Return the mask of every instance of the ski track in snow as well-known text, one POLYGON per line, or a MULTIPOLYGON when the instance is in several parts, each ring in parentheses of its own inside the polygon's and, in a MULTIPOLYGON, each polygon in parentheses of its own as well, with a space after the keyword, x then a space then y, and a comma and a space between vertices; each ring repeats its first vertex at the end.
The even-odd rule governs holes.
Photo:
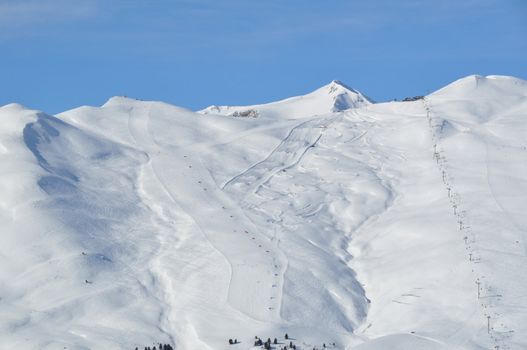
MULTIPOLYGON (((136 113, 133 117, 133 107, 129 108, 128 129, 130 134, 138 147, 148 147, 142 151, 148 156, 148 160, 141 165, 138 178, 138 193, 143 200, 149 207, 159 218, 157 225, 169 230, 174 229, 173 220, 166 216, 165 211, 167 201, 160 198, 153 197, 145 184, 151 182, 152 178, 164 190, 167 195, 169 194, 154 173, 152 165, 152 157, 149 152, 153 147, 151 138, 148 137, 148 121, 150 117, 150 105, 146 114, 146 118, 141 118, 136 113)), ((160 316, 160 325, 164 328, 164 332, 169 334, 170 343, 175 343, 174 335, 174 329, 171 329, 170 317, 171 309, 170 299, 166 296, 171 292, 166 290, 168 288, 170 279, 164 272, 162 264, 162 257, 173 249, 177 251, 178 243, 174 235, 163 235, 159 234, 155 236, 160 242, 160 252, 158 252, 158 258, 153 261, 152 265, 152 269, 160 278, 161 290, 165 290, 164 295, 162 294, 160 298, 165 304, 164 311, 160 316)))
MULTIPOLYGON (((283 268, 285 259, 279 250, 258 233, 257 229, 243 214, 232 201, 228 200, 216 187, 214 181, 199 160, 199 155, 194 153, 189 147, 182 152, 186 154, 181 160, 161 150, 149 132, 148 118, 134 118, 130 112, 129 126, 130 132, 139 145, 147 145, 145 150, 149 155, 153 173, 160 184, 175 202, 191 216, 209 242, 224 256, 231 266, 231 278, 229 286, 229 303, 240 311, 257 320, 279 319, 283 268), (171 183, 186 184, 187 194, 182 194, 180 189, 172 190, 171 183), (247 235, 241 254, 238 236, 247 235), (158 164, 172 164, 171 169, 161 168, 158 164), (238 245, 235 250, 231 249, 232 243, 238 240, 238 245), (212 232, 211 228, 219 228, 212 232), (254 271, 258 271, 257 278, 254 271)), ((148 112, 142 115, 150 116, 148 112)))
POLYGON ((322 136, 324 129, 334 121, 335 117, 325 117, 303 122, 291 129, 285 138, 265 159, 250 167, 240 174, 227 181, 221 188, 227 191, 237 191, 245 195, 257 192, 259 188, 272 178, 276 173, 292 167, 300 161, 307 151, 317 143, 322 136), (300 146, 296 145, 301 142, 300 146))

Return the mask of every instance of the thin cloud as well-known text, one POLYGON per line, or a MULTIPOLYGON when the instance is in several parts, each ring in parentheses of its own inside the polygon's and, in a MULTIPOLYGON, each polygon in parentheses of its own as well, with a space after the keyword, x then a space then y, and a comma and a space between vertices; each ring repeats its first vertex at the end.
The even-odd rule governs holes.
POLYGON ((40 24, 47 22, 54 21, 71 20, 86 17, 90 17, 96 13, 97 5, 97 1, 80 0, 0 0, 0 27, 5 29, 8 28, 15 28, 29 25, 40 24))

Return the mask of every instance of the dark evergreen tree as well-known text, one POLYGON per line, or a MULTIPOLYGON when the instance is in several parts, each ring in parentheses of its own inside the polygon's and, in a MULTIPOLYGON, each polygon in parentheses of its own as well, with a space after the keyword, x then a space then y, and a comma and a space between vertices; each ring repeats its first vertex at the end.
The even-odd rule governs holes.
POLYGON ((273 343, 276 344, 278 343, 277 338, 274 338, 274 339, 273 343))
POLYGON ((290 338, 289 337, 287 333, 286 332, 285 337, 286 340, 290 338))

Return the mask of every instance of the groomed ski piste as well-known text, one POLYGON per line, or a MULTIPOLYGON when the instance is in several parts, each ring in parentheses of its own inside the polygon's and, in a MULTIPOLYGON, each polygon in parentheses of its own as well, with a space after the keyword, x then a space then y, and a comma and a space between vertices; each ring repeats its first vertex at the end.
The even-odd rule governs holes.
POLYGON ((0 248, 0 349, 135 349, 170 344, 176 349, 258 349, 254 337, 277 339, 274 350, 294 343, 297 349, 390 350, 396 349, 437 350, 527 349, 527 220, 523 210, 527 199, 527 81, 507 76, 468 76, 416 101, 376 103, 337 80, 311 93, 268 104, 235 107, 214 106, 195 112, 160 102, 114 97, 100 107, 81 107, 53 116, 15 104, 0 107, 0 218, 3 230, 0 248))

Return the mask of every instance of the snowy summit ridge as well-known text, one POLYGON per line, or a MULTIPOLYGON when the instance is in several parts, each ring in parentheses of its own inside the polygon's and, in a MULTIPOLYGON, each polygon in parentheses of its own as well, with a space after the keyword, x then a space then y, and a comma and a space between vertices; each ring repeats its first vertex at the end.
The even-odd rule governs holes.
POLYGON ((289 98, 279 101, 266 104, 247 106, 210 106, 198 112, 204 114, 216 114, 232 116, 245 116, 254 117, 259 116, 275 118, 299 118, 314 115, 320 115, 332 112, 337 112, 369 105, 373 102, 360 92, 347 86, 338 80, 333 80, 332 82, 306 95, 289 98))
POLYGON ((527 349, 527 176, 527 82, 517 78, 497 76, 471 76, 459 80, 423 98, 407 102, 373 103, 363 95, 336 80, 306 95, 260 105, 237 107, 210 107, 198 113, 161 102, 115 97, 100 107, 84 106, 53 116, 15 104, 0 107, 0 221, 3 233, 0 248, 0 348, 5 349, 118 349, 171 348, 185 350, 257 350, 270 337, 272 350, 293 343, 297 350, 407 350, 527 349))

